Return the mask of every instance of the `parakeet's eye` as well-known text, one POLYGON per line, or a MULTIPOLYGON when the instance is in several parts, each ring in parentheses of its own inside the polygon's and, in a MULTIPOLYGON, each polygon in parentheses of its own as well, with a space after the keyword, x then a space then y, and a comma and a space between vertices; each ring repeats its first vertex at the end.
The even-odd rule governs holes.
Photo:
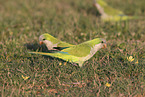
POLYGON ((43 41, 45 40, 47 39, 43 39, 43 41))
POLYGON ((104 43, 104 41, 101 41, 101 43, 104 43))

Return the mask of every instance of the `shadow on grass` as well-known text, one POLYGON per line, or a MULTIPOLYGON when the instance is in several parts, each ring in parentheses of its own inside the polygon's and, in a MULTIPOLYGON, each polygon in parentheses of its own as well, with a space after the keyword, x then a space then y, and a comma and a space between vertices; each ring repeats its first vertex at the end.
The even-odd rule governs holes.
POLYGON ((24 48, 25 46, 28 50, 32 51, 43 52, 49 52, 49 51, 45 45, 41 45, 36 42, 34 43, 28 43, 24 44, 24 48))
MULTIPOLYGON (((35 43, 26 43, 26 44, 24 44, 24 47, 26 47, 27 48, 27 50, 30 50, 30 51, 35 51, 35 52, 47 52, 47 53, 54 53, 54 52, 58 52, 59 51, 59 49, 58 50, 48 50, 47 47, 45 46, 45 44, 40 45, 40 44, 37 43, 36 41, 35 43)), ((61 49, 60 50, 61 50, 61 49)))

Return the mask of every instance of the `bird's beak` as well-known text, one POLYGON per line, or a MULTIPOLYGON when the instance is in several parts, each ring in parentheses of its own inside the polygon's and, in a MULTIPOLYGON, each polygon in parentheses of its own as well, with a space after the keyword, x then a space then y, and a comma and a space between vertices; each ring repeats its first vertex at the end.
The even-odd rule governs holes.
POLYGON ((41 45, 44 43, 41 41, 38 43, 41 45))
POLYGON ((107 47, 107 45, 105 43, 102 48, 103 49, 107 47))

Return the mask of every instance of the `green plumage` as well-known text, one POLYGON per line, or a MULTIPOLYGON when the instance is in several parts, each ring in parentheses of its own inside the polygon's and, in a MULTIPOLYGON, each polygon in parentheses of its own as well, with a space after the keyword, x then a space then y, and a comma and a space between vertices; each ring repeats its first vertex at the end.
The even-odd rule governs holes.
POLYGON ((35 54, 44 55, 58 58, 62 59, 66 61, 72 62, 79 63, 79 57, 74 56, 66 53, 67 52, 59 52, 59 51, 56 53, 50 53, 36 52, 30 52, 28 53, 35 54))
POLYGON ((45 55, 54 57, 62 59, 66 61, 77 63, 78 63, 80 67, 81 67, 84 62, 89 59, 100 49, 104 46, 105 43, 106 45, 106 41, 105 40, 100 38, 97 38, 92 40, 79 44, 80 45, 70 46, 70 47, 54 53, 50 53, 36 52, 30 52, 28 53, 36 54, 45 55))
POLYGON ((74 45, 61 41, 47 33, 44 33, 46 34, 43 34, 39 37, 39 41, 41 41, 47 46, 48 50, 53 50, 53 47, 69 47, 74 45))
POLYGON ((113 8, 107 4, 104 0, 97 0, 97 3, 103 8, 105 13, 109 15, 114 15, 112 16, 117 15, 123 15, 125 14, 121 11, 117 9, 113 8))
POLYGON ((84 57, 88 55, 90 53, 91 49, 91 47, 92 49, 94 45, 95 47, 95 45, 100 43, 101 41, 101 39, 99 38, 95 39, 94 39, 90 41, 85 42, 75 46, 70 47, 70 48, 62 50, 62 52, 67 52, 72 55, 79 57, 84 57), (82 52, 83 52, 83 53, 82 54, 82 52))
POLYGON ((100 13, 101 15, 101 19, 104 21, 124 21, 130 19, 136 19, 139 17, 133 16, 128 16, 126 15, 121 11, 117 9, 113 8, 107 4, 104 0, 97 0, 97 1, 95 5, 100 13))

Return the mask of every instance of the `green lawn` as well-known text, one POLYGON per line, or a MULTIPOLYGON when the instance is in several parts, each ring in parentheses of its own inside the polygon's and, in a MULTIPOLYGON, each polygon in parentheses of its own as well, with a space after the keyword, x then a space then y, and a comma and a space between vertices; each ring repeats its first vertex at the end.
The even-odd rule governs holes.
POLYGON ((108 4, 109 4, 115 8, 124 11, 125 14, 139 16, 139 19, 135 20, 131 20, 124 22, 116 22, 118 23, 110 22, 105 23, 99 20, 98 16, 99 14, 97 10, 93 5, 91 0, 23 0, 1 0, 0 3, 0 91, 1 97, 33 96, 86 96, 84 97, 93 96, 91 97, 98 96, 102 97, 107 96, 113 97, 120 96, 139 96, 145 96, 145 18, 145 0, 106 0, 108 4), (30 51, 47 51, 45 45, 40 46, 38 43, 39 42, 38 37, 44 33, 48 33, 54 36, 63 41, 66 41, 73 44, 79 44, 79 43, 99 37, 103 38, 107 40, 107 48, 99 51, 89 60, 85 62, 84 66, 81 68, 65 62, 59 59, 38 55, 32 55, 27 52, 30 51), (134 60, 131 62, 126 58, 132 56, 134 60), (112 84, 107 86, 106 83, 112 84))

